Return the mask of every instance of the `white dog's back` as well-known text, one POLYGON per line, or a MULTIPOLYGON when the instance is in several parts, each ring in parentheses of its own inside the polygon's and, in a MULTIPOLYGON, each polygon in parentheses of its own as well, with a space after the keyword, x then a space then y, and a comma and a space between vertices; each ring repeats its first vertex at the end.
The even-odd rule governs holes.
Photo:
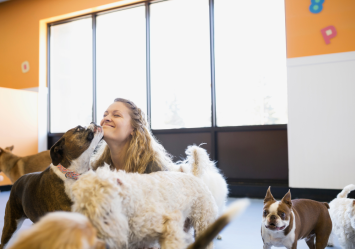
POLYGON ((346 249, 351 248, 355 249, 355 211, 354 207, 355 201, 354 199, 347 198, 347 195, 353 190, 355 190, 355 184, 350 184, 344 188, 342 192, 338 194, 337 198, 336 198, 329 203, 330 208, 329 211, 332 220, 333 226, 332 233, 337 236, 341 245, 346 249))
POLYGON ((183 232, 183 223, 187 217, 191 220, 197 235, 216 219, 218 210, 213 197, 205 184, 199 179, 191 175, 175 172, 158 172, 149 174, 127 173, 123 171, 110 171, 108 164, 103 167, 98 168, 96 172, 91 171, 81 176, 72 187, 72 196, 74 204, 72 210, 86 215, 98 229, 100 237, 115 247, 124 246, 128 242, 130 248, 140 247, 151 244, 167 229, 176 229, 175 233, 181 232, 180 237, 186 236, 183 232))

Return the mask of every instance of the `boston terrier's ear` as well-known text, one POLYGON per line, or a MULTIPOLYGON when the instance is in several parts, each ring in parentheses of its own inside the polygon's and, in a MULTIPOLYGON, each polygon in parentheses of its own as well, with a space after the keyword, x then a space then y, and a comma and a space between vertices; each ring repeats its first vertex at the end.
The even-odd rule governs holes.
POLYGON ((289 190, 286 195, 285 195, 281 201, 282 202, 289 206, 291 209, 292 205, 291 198, 291 194, 290 190, 289 190))
POLYGON ((50 152, 50 156, 52 160, 53 165, 57 166, 63 159, 64 154, 64 150, 65 138, 61 138, 51 147, 50 152))
POLYGON ((9 147, 4 148, 7 150, 11 151, 11 153, 14 148, 14 145, 13 145, 9 147))
POLYGON ((270 201, 276 201, 272 194, 271 195, 270 187, 271 189, 270 185, 267 191, 266 195, 264 199, 264 204, 270 201))

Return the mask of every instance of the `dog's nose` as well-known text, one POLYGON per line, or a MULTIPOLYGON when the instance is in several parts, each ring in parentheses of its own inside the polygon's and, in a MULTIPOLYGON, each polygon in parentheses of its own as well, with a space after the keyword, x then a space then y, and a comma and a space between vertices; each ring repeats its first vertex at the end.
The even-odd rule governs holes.
POLYGON ((275 220, 276 218, 276 216, 275 215, 271 215, 270 218, 271 220, 275 220))

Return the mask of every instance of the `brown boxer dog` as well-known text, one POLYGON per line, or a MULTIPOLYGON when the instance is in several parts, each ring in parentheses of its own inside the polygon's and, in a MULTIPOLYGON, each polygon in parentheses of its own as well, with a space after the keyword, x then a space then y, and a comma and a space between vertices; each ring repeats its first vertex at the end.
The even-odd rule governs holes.
POLYGON ((332 222, 328 210, 330 206, 326 203, 321 203, 313 200, 301 199, 291 200, 291 195, 290 191, 286 194, 280 202, 276 201, 272 195, 269 186, 264 202, 263 216, 262 220, 261 233, 264 244, 263 249, 269 249, 273 246, 278 247, 285 247, 288 249, 297 249, 297 240, 305 239, 307 244, 310 249, 324 249, 327 245, 328 239, 332 229, 332 222))
POLYGON ((14 146, 11 146, 4 149, 0 148, 0 172, 4 172, 4 173, 11 181, 13 183, 19 178, 23 175, 34 172, 41 172, 47 168, 52 162, 50 155, 50 151, 49 150, 38 153, 38 154, 22 157, 15 155, 12 152, 14 146))
POLYGON ((92 123, 87 129, 79 126, 66 132, 50 150, 50 155, 52 159, 52 164, 45 171, 24 175, 15 182, 12 188, 9 199, 6 206, 3 231, 2 233, 0 249, 2 249, 12 236, 15 231, 21 226, 23 221, 28 218, 33 222, 37 222, 39 218, 50 212, 59 210, 64 211, 71 211, 71 207, 72 203, 69 197, 70 186, 78 176, 89 170, 90 157, 95 148, 103 136, 102 128, 92 123))

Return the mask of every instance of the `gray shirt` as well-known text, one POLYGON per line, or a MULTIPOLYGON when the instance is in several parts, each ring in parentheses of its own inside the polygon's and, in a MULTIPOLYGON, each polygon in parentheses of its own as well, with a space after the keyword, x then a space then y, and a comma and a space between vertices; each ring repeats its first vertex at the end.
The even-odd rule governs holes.
POLYGON ((158 166, 158 164, 156 162, 153 161, 148 164, 144 173, 147 174, 159 171, 163 171, 165 170, 158 166))

